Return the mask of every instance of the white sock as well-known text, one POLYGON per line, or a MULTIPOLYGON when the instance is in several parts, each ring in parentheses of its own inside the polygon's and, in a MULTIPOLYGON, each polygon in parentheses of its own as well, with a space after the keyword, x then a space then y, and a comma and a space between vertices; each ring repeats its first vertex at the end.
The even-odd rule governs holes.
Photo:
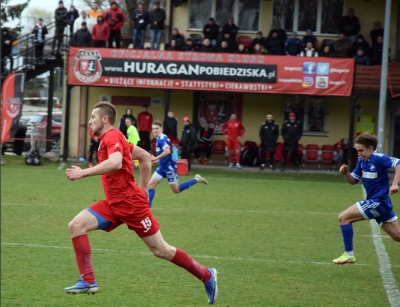
POLYGON ((350 256, 354 256, 354 255, 353 251, 345 251, 346 254, 350 256))

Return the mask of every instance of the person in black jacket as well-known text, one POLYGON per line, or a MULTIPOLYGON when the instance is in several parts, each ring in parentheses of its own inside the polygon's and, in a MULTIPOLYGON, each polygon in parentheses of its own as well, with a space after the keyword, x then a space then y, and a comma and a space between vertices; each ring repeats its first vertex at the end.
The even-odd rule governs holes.
POLYGON ((163 127, 163 134, 167 135, 170 140, 176 140, 177 138, 177 125, 178 121, 177 119, 174 115, 174 111, 170 110, 171 111, 168 111, 167 115, 164 120, 163 127))
POLYGON ((210 40, 211 46, 215 47, 217 45, 219 30, 219 25, 216 24, 214 18, 211 17, 206 25, 204 25, 203 30, 204 38, 210 40))
POLYGON ((215 52, 215 49, 211 44, 210 40, 206 38, 203 42, 203 44, 200 48, 200 52, 215 52))
POLYGON ((63 5, 63 1, 59 1, 59 6, 55 11, 55 32, 53 41, 52 46, 52 50, 54 54, 55 50, 56 43, 57 41, 57 48, 56 52, 59 53, 60 51, 65 29, 68 23, 67 16, 68 11, 67 10, 63 5))
POLYGON ((15 37, 9 33, 9 29, 7 28, 2 28, 1 45, 1 75, 4 71, 5 63, 7 57, 10 61, 10 73, 13 69, 13 62, 12 49, 12 45, 15 40, 15 37))
POLYGON ((79 13, 77 9, 73 6, 71 6, 70 9, 67 14, 67 22, 70 28, 70 36, 73 37, 74 31, 73 32, 74 26, 74 24, 75 20, 79 18, 79 13))
POLYGON ((126 111, 126 112, 122 117, 120 121, 119 128, 119 129, 124 135, 127 139, 127 128, 125 121, 126 119, 130 119, 133 125, 137 128, 137 123, 136 119, 133 114, 131 108, 127 108, 126 111))
POLYGON ((283 151, 283 159, 281 172, 286 169, 286 162, 289 154, 291 151, 291 159, 295 170, 297 171, 299 170, 298 165, 299 161, 298 152, 298 143, 302 135, 302 126, 300 122, 296 121, 296 113, 289 113, 289 121, 286 120, 283 124, 281 132, 282 136, 284 140, 283 151))
POLYGON ((91 47, 92 45, 92 36, 88 29, 87 30, 87 26, 86 22, 82 22, 82 26, 74 35, 74 46, 81 47, 91 47))
POLYGON ((203 128, 200 129, 197 134, 198 146, 194 151, 195 157, 196 158, 195 163, 200 165, 201 161, 199 153, 203 150, 206 154, 206 158, 204 159, 204 163, 206 166, 209 162, 209 159, 212 151, 212 147, 213 135, 214 129, 210 128, 210 123, 206 122, 203 128))
POLYGON ((35 50, 35 54, 37 63, 42 63, 43 59, 42 60, 44 46, 45 36, 48 32, 47 27, 43 25, 43 19, 39 18, 37 23, 34 28, 32 32, 34 34, 35 50))
POLYGON ((358 35, 361 29, 359 19, 354 15, 355 11, 354 8, 349 8, 348 11, 348 15, 342 17, 341 21, 340 22, 340 29, 339 29, 341 33, 344 33, 345 37, 349 42, 350 46, 353 42, 354 43, 356 35, 358 35))
POLYGON ((184 51, 189 51, 193 52, 198 50, 197 49, 193 44, 193 42, 192 38, 188 38, 186 41, 186 45, 183 46, 181 50, 184 51))
POLYGON ((266 154, 269 153, 270 157, 270 168, 275 171, 274 157, 276 144, 279 136, 279 129, 278 125, 274 120, 272 114, 267 114, 265 122, 261 125, 259 133, 260 138, 261 142, 261 163, 260 170, 263 170, 265 166, 266 154))
POLYGON ((151 50, 159 50, 160 48, 161 38, 164 27, 166 16, 165 10, 161 9, 160 7, 160 3, 161 2, 158 1, 154 2, 154 8, 155 9, 150 12, 150 24, 151 46, 151 50))
POLYGON ((265 47, 266 48, 267 39, 265 37, 264 38, 262 33, 261 31, 257 32, 256 37, 256 38, 252 40, 252 48, 253 46, 253 49, 256 44, 260 44, 260 45, 265 47))
POLYGON ((181 151, 181 158, 183 159, 187 159, 188 161, 188 171, 190 171, 191 165, 191 151, 194 151, 198 146, 196 131, 194 127, 190 122, 190 118, 186 116, 186 117, 183 118, 183 124, 184 126, 182 130, 182 135, 180 143, 181 151))
POLYGON ((226 32, 227 33, 231 36, 229 36, 232 41, 236 41, 236 36, 239 29, 234 23, 234 18, 232 17, 230 17, 227 24, 223 26, 222 30, 222 34, 223 38, 226 32))
POLYGON ((174 40, 176 41, 176 46, 177 50, 181 50, 185 43, 184 38, 179 32, 180 31, 176 28, 174 28, 172 32, 172 35, 169 37, 168 44, 171 45, 171 41, 174 40))
POLYGON ((133 39, 133 49, 137 49, 138 45, 138 39, 140 39, 140 45, 139 49, 144 49, 145 37, 147 27, 150 22, 150 17, 149 12, 144 9, 144 5, 143 3, 139 3, 138 8, 134 10, 131 16, 131 20, 134 26, 133 39))

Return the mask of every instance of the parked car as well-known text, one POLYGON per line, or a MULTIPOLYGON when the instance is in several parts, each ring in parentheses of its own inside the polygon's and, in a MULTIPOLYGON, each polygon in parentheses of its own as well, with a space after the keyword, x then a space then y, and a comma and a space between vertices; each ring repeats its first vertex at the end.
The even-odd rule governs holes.
MULTIPOLYGON (((27 131, 26 140, 35 142, 41 146, 46 144, 47 122, 48 114, 45 112, 41 112, 31 117, 27 124, 27 131)), ((62 112, 53 112, 52 115, 51 141, 51 151, 60 151, 61 144, 60 143, 60 139, 62 123, 62 112)))

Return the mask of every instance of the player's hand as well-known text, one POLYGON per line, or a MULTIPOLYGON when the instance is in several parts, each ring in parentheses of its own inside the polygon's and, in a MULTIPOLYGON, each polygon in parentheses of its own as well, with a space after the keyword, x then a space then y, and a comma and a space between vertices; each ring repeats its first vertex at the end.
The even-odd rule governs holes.
POLYGON ((348 166, 345 164, 344 164, 340 167, 339 172, 343 174, 344 174, 344 175, 348 173, 348 166))
POLYGON ((395 194, 399 192, 399 186, 396 184, 392 184, 391 188, 390 186, 389 194, 391 195, 395 194))
POLYGON ((71 180, 80 179, 84 177, 83 171, 80 167, 72 165, 71 168, 66 169, 66 175, 69 180, 71 180))

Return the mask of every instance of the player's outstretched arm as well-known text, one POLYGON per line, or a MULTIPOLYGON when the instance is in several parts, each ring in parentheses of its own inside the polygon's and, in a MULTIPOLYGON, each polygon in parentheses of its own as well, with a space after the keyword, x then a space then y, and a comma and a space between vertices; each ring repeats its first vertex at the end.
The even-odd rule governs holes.
POLYGON ((139 187, 147 193, 147 188, 150 177, 151 169, 151 159, 152 155, 148 153, 148 152, 137 146, 134 146, 134 147, 131 154, 133 160, 139 160, 140 180, 139 187))
POLYGON ((391 186, 389 192, 390 195, 392 195, 398 192, 399 192, 399 188, 398 184, 400 183, 400 164, 395 167, 395 175, 391 186))
POLYGON ((345 179, 349 184, 353 185, 357 183, 357 181, 355 179, 348 170, 348 166, 345 164, 343 164, 338 171, 344 175, 345 179))

